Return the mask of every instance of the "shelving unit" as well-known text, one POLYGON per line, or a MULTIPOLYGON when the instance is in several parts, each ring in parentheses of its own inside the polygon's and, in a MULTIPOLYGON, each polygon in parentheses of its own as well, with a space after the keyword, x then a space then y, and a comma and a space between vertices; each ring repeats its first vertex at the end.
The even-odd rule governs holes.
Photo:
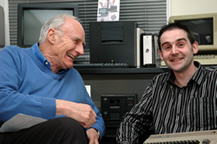
MULTIPOLYGON (((139 100, 144 92, 145 88, 147 87, 154 76, 161 73, 168 71, 168 68, 158 68, 154 67, 140 68, 90 68, 92 67, 87 68, 83 67, 83 68, 79 66, 80 67, 75 67, 80 73, 84 80, 84 83, 91 86, 91 96, 94 102, 101 112, 101 96, 108 93, 115 94, 125 93, 125 94, 129 93, 133 93, 138 95, 138 100, 139 100)), ((100 144, 106 144, 115 143, 115 138, 114 136, 112 137, 106 134, 100 144)), ((106 126, 107 130, 109 130, 109 132, 113 132, 117 129, 116 128, 112 129, 108 126, 106 126)))
POLYGON ((90 68, 92 67, 88 68, 84 67, 85 68, 79 67, 75 67, 75 69, 76 69, 82 74, 86 74, 84 75, 91 74, 157 74, 168 71, 168 68, 158 68, 154 67, 140 68, 90 68))

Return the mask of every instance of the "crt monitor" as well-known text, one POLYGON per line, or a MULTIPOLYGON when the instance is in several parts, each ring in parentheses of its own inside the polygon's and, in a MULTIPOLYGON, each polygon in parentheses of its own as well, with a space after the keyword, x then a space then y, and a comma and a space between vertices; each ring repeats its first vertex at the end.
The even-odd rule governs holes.
POLYGON ((33 45, 34 43, 38 42, 39 37, 41 28, 44 23, 52 17, 61 14, 69 14, 78 17, 78 7, 76 4, 68 3, 20 3, 22 4, 18 4, 18 26, 17 41, 17 45, 21 47, 29 47, 33 45))
POLYGON ((199 52, 204 51, 217 51, 217 13, 211 13, 207 14, 201 14, 191 15, 175 16, 171 16, 170 19, 170 23, 173 22, 178 22, 183 24, 190 28, 195 36, 196 39, 199 44, 199 52))

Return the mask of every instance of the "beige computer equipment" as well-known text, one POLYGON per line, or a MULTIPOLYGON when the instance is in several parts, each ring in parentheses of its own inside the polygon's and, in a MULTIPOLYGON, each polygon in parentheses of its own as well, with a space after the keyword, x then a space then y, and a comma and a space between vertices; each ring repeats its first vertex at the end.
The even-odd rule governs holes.
POLYGON ((143 143, 146 144, 217 144, 217 130, 211 130, 207 131, 203 131, 191 132, 180 133, 164 134, 152 135, 143 143))

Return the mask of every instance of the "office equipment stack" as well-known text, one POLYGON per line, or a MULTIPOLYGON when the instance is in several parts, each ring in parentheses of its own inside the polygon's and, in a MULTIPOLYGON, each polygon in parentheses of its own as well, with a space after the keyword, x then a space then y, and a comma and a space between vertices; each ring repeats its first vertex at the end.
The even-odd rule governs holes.
POLYGON ((131 110, 131 109, 137 102, 137 94, 131 94, 123 93, 121 94, 105 94, 101 96, 101 113, 104 119, 106 128, 106 132, 104 137, 104 141, 115 141, 116 131, 124 115, 131 110))

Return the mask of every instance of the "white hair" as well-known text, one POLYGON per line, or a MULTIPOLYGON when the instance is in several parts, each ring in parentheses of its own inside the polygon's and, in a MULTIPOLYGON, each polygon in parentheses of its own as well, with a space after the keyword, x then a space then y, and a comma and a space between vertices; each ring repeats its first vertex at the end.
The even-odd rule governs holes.
MULTIPOLYGON (((71 15, 65 14, 60 14, 62 15, 58 15, 54 17, 49 20, 42 26, 40 34, 39 41, 40 44, 44 42, 47 36, 48 31, 50 28, 59 29, 64 23, 66 18, 69 17, 75 20, 79 21, 78 18, 75 17, 71 15)), ((59 34, 61 37, 61 32, 59 34)))

